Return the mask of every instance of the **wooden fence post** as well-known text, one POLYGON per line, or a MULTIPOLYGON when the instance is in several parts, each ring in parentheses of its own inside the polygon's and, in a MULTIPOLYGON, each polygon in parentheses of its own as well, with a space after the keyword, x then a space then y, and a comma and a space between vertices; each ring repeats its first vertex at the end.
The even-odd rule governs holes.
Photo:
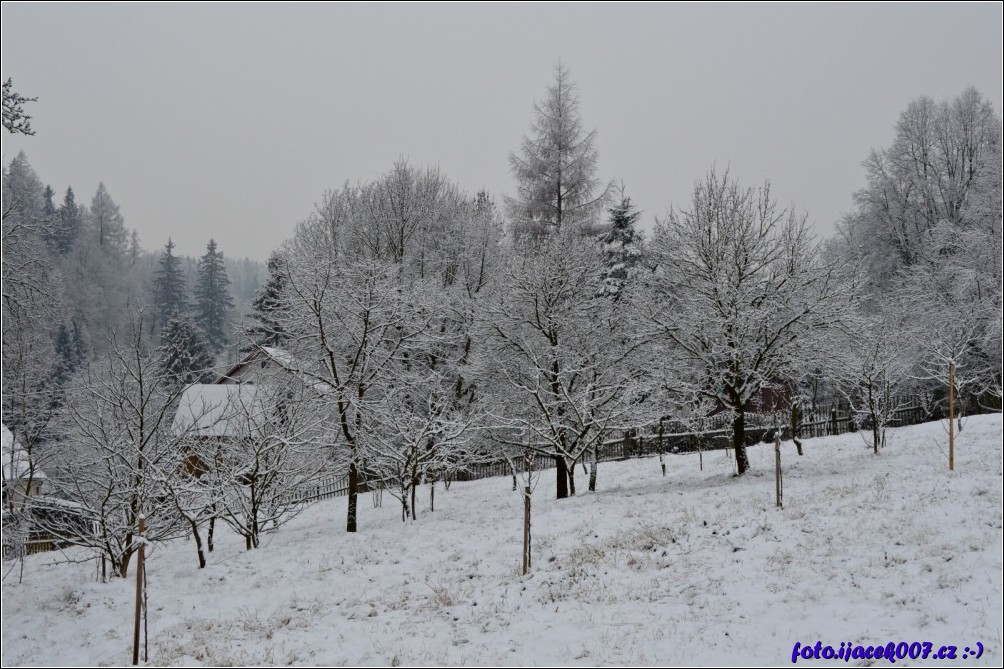
POLYGON ((780 438, 780 431, 779 429, 775 436, 775 467, 776 489, 776 508, 783 508, 782 501, 782 482, 781 461, 780 438))
POLYGON ((659 455, 659 459, 661 467, 662 475, 664 478, 666 475, 666 465, 664 455, 664 429, 663 418, 660 418, 659 422, 658 433, 659 455))
POLYGON ((132 664, 138 666, 139 656, 140 628, 141 623, 143 596, 143 580, 145 549, 145 516, 141 514, 139 518, 138 538, 140 543, 139 544, 136 571, 136 592, 135 613, 132 664))
POLYGON ((522 571, 523 575, 527 574, 531 565, 531 549, 530 544, 531 536, 530 531, 531 509, 531 489, 528 483, 524 489, 524 511, 523 554, 523 564, 522 571))
POLYGON ((954 361, 950 361, 949 368, 949 467, 950 471, 954 471, 954 366, 954 361))

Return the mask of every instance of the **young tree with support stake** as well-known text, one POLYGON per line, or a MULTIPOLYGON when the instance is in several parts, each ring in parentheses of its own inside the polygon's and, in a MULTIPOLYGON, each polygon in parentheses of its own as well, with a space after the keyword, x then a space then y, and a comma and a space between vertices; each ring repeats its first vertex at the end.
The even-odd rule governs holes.
POLYGON ((108 359, 91 366, 68 393, 65 412, 65 438, 47 473, 54 490, 52 497, 70 501, 70 507, 60 503, 40 520, 43 529, 71 544, 92 548, 107 557, 114 571, 124 578, 138 546, 136 531, 139 515, 146 514, 149 525, 148 541, 160 541, 180 536, 185 530, 172 506, 161 503, 167 496, 163 477, 179 474, 185 436, 170 429, 176 403, 182 389, 162 376, 158 359, 146 352, 142 319, 137 320, 126 342, 111 338, 108 359))

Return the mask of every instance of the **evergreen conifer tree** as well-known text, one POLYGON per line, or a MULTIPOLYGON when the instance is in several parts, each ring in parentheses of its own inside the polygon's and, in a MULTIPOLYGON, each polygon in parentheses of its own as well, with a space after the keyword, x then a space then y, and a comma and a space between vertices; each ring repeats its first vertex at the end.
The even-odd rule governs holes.
POLYGON ((65 324, 61 324, 57 331, 54 344, 55 350, 55 367, 53 373, 53 381, 58 386, 65 385, 75 370, 76 364, 72 338, 69 330, 65 324))
POLYGON ((626 283, 632 274, 640 258, 639 236, 634 226, 641 214, 631 202, 630 197, 625 196, 621 186, 619 203, 610 208, 610 230, 601 238, 606 269, 603 276, 603 282, 599 292, 603 295, 612 296, 615 300, 619 298, 626 283))
POLYGON ((212 368, 214 361, 205 335, 195 324, 189 316, 175 312, 161 333, 161 344, 158 350, 161 371, 172 385, 187 385, 195 383, 210 383, 217 377, 212 368))
POLYGON ((282 293, 286 285, 286 277, 283 257, 275 252, 269 257, 268 264, 269 277, 259 290, 251 304, 252 310, 250 317, 252 322, 246 329, 246 334, 252 342, 243 349, 245 353, 257 346, 278 346, 282 344, 285 334, 280 312, 282 301, 282 293))
POLYGON ((42 210, 43 222, 43 235, 46 245, 50 252, 57 251, 57 240, 58 230, 56 224, 56 209, 53 200, 55 193, 51 186, 46 185, 43 194, 43 206, 42 210))
POLYGON ((200 258, 195 296, 195 311, 196 323, 203 329, 213 350, 218 352, 229 342, 228 321, 233 302, 228 289, 230 281, 227 275, 222 252, 217 250, 216 240, 211 239, 208 244, 206 254, 200 258))
POLYGON ((80 229, 80 214, 72 188, 68 187, 64 196, 63 202, 57 213, 56 228, 56 249, 59 254, 64 256, 70 253, 77 239, 80 229))
POLYGON ((185 281, 179 258, 173 254, 174 244, 170 237, 159 262, 160 266, 155 275, 154 282, 154 300, 156 307, 156 315, 155 328, 163 329, 174 314, 184 312, 186 307, 185 286, 185 281))

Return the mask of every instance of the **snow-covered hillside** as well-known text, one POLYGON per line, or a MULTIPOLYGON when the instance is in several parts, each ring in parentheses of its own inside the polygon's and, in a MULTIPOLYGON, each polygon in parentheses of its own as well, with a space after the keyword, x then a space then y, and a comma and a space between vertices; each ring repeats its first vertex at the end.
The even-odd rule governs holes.
MULTIPOLYGON (((956 446, 956 472, 948 472, 944 422, 891 430, 887 448, 876 457, 859 434, 806 440, 804 458, 784 443, 784 510, 774 509, 773 448, 751 448, 752 475, 732 478, 733 464, 723 452, 705 454, 702 472, 696 454, 669 457, 669 476, 662 478, 655 458, 600 464, 598 493, 554 501, 553 471, 545 472, 533 497, 534 565, 530 576, 519 576, 523 504, 507 478, 458 484, 436 494, 436 512, 428 513, 428 489, 417 522, 402 523, 397 502, 385 494, 382 509, 361 497, 359 533, 344 534, 345 498, 318 503, 265 539, 260 549, 245 553, 240 537, 224 535, 205 570, 198 570, 192 541, 154 547, 148 563, 150 664, 407 665, 791 664, 793 645, 919 643, 958 646, 956 661, 928 659, 927 664, 999 665, 1002 660, 1002 420, 996 415, 968 418, 956 446), (980 659, 961 656, 979 641, 985 649, 980 659)), ((95 563, 51 564, 60 554, 29 556, 21 585, 14 570, 3 579, 3 665, 126 664, 130 661, 134 581, 95 582, 95 563)), ((855 666, 888 662, 854 659, 855 666)), ((88 557, 72 550, 65 557, 88 557)))

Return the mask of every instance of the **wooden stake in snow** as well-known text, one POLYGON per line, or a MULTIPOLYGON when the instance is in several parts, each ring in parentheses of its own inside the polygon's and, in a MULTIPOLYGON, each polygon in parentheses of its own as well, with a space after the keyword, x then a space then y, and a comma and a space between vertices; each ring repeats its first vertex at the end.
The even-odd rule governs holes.
POLYGON ((780 442, 780 430, 777 430, 775 434, 775 467, 776 489, 776 504, 777 508, 783 508, 782 501, 782 496, 783 492, 782 487, 781 457, 780 442))
POLYGON ((663 477, 666 477, 666 465, 664 455, 664 429, 663 418, 660 418, 658 432, 659 454, 659 460, 663 477))
POLYGON ((523 566, 522 570, 523 576, 527 574, 531 565, 530 530, 531 508, 531 488, 529 484, 524 487, 524 512, 523 555, 523 566))
POLYGON ((139 518, 138 538, 139 542, 137 566, 136 569, 136 595, 135 610, 134 633, 134 642, 132 660, 132 665, 138 665, 139 657, 141 616, 142 616, 143 593, 145 545, 145 516, 141 514, 139 518))
POLYGON ((522 572, 523 576, 527 574, 531 565, 531 502, 533 473, 536 456, 529 447, 529 435, 528 438, 528 445, 524 450, 525 487, 523 492, 524 508, 523 557, 522 572))
POLYGON ((950 361, 949 368, 949 467, 950 471, 954 471, 954 361, 950 361))

